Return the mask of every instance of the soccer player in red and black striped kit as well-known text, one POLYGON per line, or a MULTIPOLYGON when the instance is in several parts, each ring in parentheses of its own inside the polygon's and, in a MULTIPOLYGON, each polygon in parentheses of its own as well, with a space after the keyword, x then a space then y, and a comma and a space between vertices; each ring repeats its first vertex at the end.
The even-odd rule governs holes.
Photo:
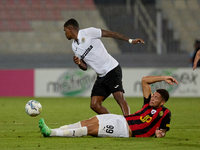
POLYGON ((170 110, 163 106, 167 101, 169 97, 169 93, 164 89, 157 89, 152 95, 150 85, 156 82, 164 81, 169 84, 174 85, 174 83, 179 84, 173 77, 169 76, 147 76, 142 78, 142 87, 143 91, 144 103, 142 109, 131 115, 123 116, 122 115, 108 114, 97 115, 91 118, 86 120, 80 121, 76 123, 68 125, 65 125, 55 129, 51 129, 45 124, 44 119, 41 118, 39 122, 39 127, 44 137, 60 136, 61 137, 78 137, 88 135, 103 137, 150 137, 155 136, 159 138, 164 137, 170 126, 170 122, 171 116, 170 110))
POLYGON ((154 136, 156 131, 157 132, 156 136, 159 137, 163 137, 169 129, 170 125, 171 114, 170 110, 163 106, 168 100, 169 98, 169 92, 164 89, 157 89, 152 95, 150 84, 161 81, 165 81, 170 84, 178 83, 174 78, 166 76, 146 76, 148 77, 143 77, 142 82, 143 93, 144 99, 144 104, 142 108, 142 109, 131 115, 125 117, 127 121, 132 132, 132 137, 147 137, 154 136))

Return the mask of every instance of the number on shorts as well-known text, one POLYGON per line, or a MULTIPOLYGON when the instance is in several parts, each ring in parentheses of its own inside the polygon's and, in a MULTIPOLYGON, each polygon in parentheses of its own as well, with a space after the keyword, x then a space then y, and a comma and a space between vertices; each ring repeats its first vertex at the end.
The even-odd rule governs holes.
POLYGON ((114 132, 113 128, 114 130, 114 126, 110 125, 108 125, 107 124, 106 129, 107 127, 106 132, 112 134, 114 132))

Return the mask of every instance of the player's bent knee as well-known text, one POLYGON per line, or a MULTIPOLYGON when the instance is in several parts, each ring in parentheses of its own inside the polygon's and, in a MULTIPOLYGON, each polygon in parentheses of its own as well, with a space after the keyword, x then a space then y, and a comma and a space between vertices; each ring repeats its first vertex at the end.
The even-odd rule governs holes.
POLYGON ((96 110, 100 108, 100 107, 101 106, 96 103, 92 103, 91 102, 90 107, 92 110, 96 110))

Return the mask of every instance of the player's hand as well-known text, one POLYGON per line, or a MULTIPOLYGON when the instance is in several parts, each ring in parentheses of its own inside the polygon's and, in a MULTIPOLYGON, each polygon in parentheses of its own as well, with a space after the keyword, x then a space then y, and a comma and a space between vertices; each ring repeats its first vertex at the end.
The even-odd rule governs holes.
POLYGON ((134 44, 140 43, 145 44, 145 42, 141 39, 135 39, 131 42, 134 44))
POLYGON ((163 129, 158 130, 160 129, 157 127, 155 133, 156 137, 159 138, 166 136, 165 135, 165 131, 164 133, 163 129))
POLYGON ((194 71, 197 66, 197 64, 200 59, 200 49, 199 49, 196 54, 193 65, 193 69, 194 71))
POLYGON ((195 70, 197 65, 198 64, 194 62, 193 65, 193 70, 195 70))
POLYGON ((81 61, 80 61, 79 57, 77 57, 74 55, 73 59, 75 64, 80 65, 81 61))
POLYGON ((170 76, 164 76, 165 82, 166 82, 171 85, 174 85, 175 82, 178 86, 178 84, 177 80, 170 76))

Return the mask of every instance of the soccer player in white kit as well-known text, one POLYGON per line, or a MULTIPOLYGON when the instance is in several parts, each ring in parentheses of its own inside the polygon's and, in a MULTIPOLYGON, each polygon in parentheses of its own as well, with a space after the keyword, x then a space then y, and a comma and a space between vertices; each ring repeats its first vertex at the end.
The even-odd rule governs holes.
POLYGON ((64 25, 64 29, 66 37, 69 40, 73 39, 72 45, 72 49, 74 53, 74 62, 78 65, 81 70, 87 70, 88 66, 95 70, 97 74, 97 78, 93 87, 91 95, 91 102, 90 106, 92 110, 93 110, 98 114, 107 114, 110 112, 106 108, 102 106, 102 102, 112 93, 115 99, 121 108, 124 116, 129 115, 130 111, 129 107, 123 95, 124 91, 122 84, 122 71, 120 66, 118 62, 108 53, 100 39, 102 37, 111 37, 117 39, 126 41, 132 44, 140 43, 140 42, 144 44, 144 41, 141 39, 130 39, 121 34, 114 32, 96 28, 92 27, 84 29, 79 29, 79 23, 74 19, 69 19, 64 25))

